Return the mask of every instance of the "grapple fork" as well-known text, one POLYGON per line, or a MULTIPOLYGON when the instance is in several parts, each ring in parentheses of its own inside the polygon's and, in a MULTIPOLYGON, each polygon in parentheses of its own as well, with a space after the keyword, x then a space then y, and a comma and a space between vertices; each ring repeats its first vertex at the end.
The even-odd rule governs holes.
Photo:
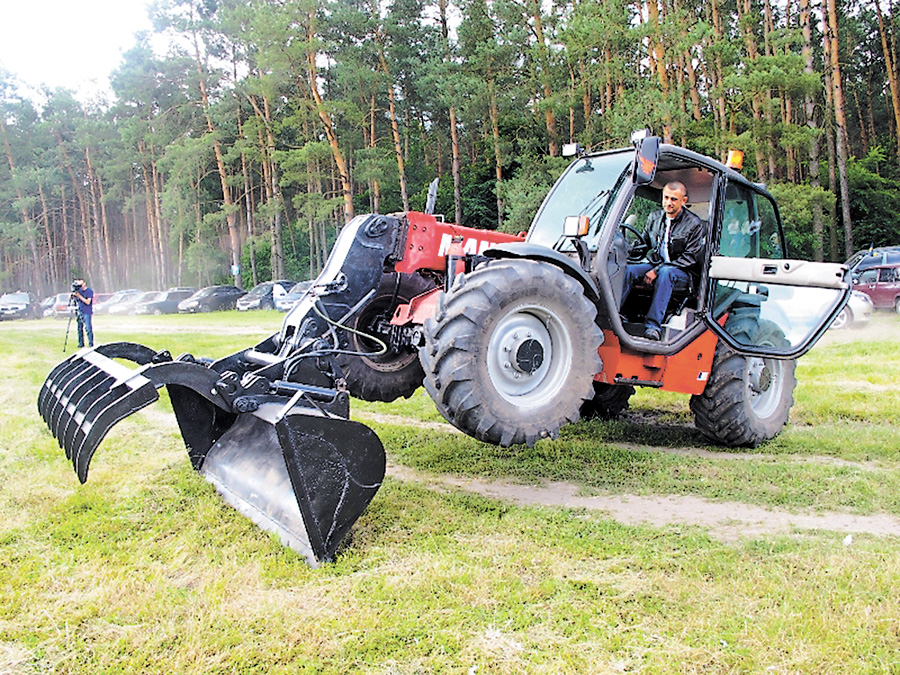
MULTIPOLYGON (((384 477, 385 457, 381 442, 367 426, 349 420, 348 395, 334 387, 304 384, 283 379, 284 363, 276 359, 266 367, 254 362, 262 352, 250 349, 214 363, 202 363, 186 355, 174 361, 166 351, 158 353, 134 343, 117 343, 81 350, 51 370, 39 394, 37 408, 72 463, 80 481, 85 483, 93 454, 109 430, 119 421, 159 399, 158 388, 166 386, 193 465, 214 485, 226 501, 262 528, 272 532, 314 566, 333 557, 343 538, 374 496, 384 477), (134 370, 120 363, 115 358, 131 360, 140 366, 134 370), (227 367, 243 370, 242 377, 227 367)), ((317 366, 305 366, 310 379, 321 382, 329 373, 317 366)), ((320 359, 312 349, 307 362, 317 363, 320 359)), ((305 368, 296 366, 293 373, 302 375, 305 368)))

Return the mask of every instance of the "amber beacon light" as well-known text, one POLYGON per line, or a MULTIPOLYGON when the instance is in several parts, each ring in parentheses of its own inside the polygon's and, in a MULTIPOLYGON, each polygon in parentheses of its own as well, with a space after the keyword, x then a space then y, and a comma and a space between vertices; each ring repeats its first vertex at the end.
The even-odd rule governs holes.
POLYGON ((729 149, 726 165, 727 166, 737 171, 741 171, 744 159, 744 154, 741 150, 729 149))

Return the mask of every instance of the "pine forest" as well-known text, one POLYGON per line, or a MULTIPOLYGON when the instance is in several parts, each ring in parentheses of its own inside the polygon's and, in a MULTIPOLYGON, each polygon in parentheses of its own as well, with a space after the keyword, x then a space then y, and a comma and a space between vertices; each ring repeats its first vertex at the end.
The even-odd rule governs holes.
POLYGON ((111 95, 84 102, 64 88, 25 95, 14 73, 0 71, 0 290, 28 290, 41 297, 66 290, 72 276, 84 276, 99 291, 233 282, 245 288, 272 278, 306 279, 317 275, 339 230, 354 214, 424 209, 429 183, 439 178, 437 212, 462 225, 516 232, 526 229, 547 190, 568 162, 560 150, 570 141, 595 150, 625 147, 634 129, 648 128, 664 140, 723 160, 731 148, 745 151, 744 174, 766 185, 779 201, 792 256, 841 262, 857 249, 900 243, 900 50, 895 5, 876 0, 249 0, 159 0, 150 6, 154 32, 138 34, 111 77, 111 95))

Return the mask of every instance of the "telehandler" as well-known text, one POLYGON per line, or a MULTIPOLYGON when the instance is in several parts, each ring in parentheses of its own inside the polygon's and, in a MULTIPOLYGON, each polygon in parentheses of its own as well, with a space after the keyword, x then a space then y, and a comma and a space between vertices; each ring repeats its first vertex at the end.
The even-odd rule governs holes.
POLYGON ((786 423, 793 401, 796 359, 810 349, 842 309, 850 293, 849 271, 842 265, 789 258, 778 209, 771 195, 731 166, 640 134, 631 148, 597 153, 580 152, 547 195, 525 237, 445 223, 430 211, 356 216, 343 228, 321 274, 285 318, 280 331, 256 345, 215 361, 157 351, 132 343, 114 343, 79 351, 51 371, 39 394, 38 407, 84 483, 94 451, 113 424, 158 399, 157 389, 166 385, 193 466, 212 482, 227 501, 315 565, 333 557, 341 540, 377 492, 385 471, 384 449, 372 430, 349 419, 349 396, 377 402, 409 396, 423 384, 442 415, 462 431, 482 441, 506 446, 557 437, 561 426, 591 416, 611 418, 623 411, 638 385, 689 394, 696 427, 712 441, 728 446, 755 446, 777 435, 786 423), (701 219, 706 236, 700 278, 673 293, 658 342, 642 336, 648 295, 633 291, 620 307, 626 266, 647 254, 639 245, 641 224, 659 207, 662 187, 675 180, 687 186, 690 210, 701 219), (115 359, 139 364, 133 370, 115 359))

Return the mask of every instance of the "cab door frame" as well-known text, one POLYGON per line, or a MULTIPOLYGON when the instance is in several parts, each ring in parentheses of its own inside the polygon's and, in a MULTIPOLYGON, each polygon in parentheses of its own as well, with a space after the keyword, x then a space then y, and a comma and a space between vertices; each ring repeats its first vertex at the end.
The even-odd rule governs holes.
POLYGON ((745 255, 711 255, 707 276, 703 317, 705 324, 730 347, 739 353, 781 359, 793 359, 805 354, 825 332, 846 304, 852 290, 850 270, 843 264, 816 262, 784 257, 785 239, 779 211, 774 198, 760 186, 729 170, 722 182, 717 218, 711 220, 717 224, 711 243, 720 254, 726 247, 725 237, 730 227, 744 238, 745 255), (738 306, 751 313, 757 306, 757 320, 775 322, 786 335, 782 345, 755 345, 740 341, 728 329, 728 321, 722 320, 738 306), (735 226, 726 215, 729 196, 744 210, 746 221, 735 226))

